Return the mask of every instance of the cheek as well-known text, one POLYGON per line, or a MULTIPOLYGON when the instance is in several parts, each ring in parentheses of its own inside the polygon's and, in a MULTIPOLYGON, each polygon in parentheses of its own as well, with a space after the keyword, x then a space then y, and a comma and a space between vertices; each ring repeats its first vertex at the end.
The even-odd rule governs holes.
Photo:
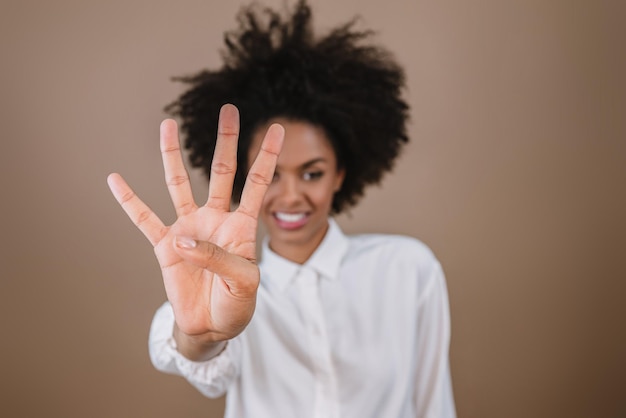
POLYGON ((316 189, 311 195, 313 199, 314 199, 318 206, 331 207, 334 195, 334 184, 330 182, 326 182, 323 184, 319 184, 320 187, 316 188, 316 189))

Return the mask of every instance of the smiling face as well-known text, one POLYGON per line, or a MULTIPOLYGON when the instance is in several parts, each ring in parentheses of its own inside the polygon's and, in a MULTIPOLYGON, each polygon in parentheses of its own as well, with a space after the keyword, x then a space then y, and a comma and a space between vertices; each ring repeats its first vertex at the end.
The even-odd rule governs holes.
MULTIPOLYGON (((280 123, 285 129, 285 141, 279 157, 274 177, 265 196, 260 215, 268 231, 270 248, 278 254, 294 262, 303 263, 310 257, 322 240, 328 228, 328 217, 331 210, 334 193, 341 187, 344 176, 343 170, 338 169, 336 155, 323 129, 309 123, 278 118, 270 121, 280 123)), ((263 126, 255 132, 249 152, 248 161, 254 160, 267 127, 263 126)))

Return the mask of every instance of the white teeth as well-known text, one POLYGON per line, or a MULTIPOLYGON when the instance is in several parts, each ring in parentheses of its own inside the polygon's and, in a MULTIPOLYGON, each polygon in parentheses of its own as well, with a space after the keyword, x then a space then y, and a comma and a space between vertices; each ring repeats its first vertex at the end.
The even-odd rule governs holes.
POLYGON ((285 222, 296 222, 302 220, 306 216, 305 213, 288 213, 276 212, 275 215, 278 220, 285 222))

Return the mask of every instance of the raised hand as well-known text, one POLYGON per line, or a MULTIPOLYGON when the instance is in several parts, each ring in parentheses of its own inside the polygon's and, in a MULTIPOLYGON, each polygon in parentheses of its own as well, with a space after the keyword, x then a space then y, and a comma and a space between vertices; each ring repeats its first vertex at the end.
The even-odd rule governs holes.
POLYGON ((232 105, 224 105, 220 112, 217 141, 211 169, 208 200, 205 205, 198 207, 193 200, 188 174, 182 160, 176 123, 172 120, 165 120, 160 127, 160 143, 167 186, 177 214, 177 220, 170 226, 166 226, 137 196, 119 174, 112 174, 107 178, 110 189, 129 217, 152 244, 161 267, 166 294, 173 308, 178 333, 208 343, 228 340, 243 331, 253 315, 260 276, 255 260, 257 218, 267 188, 271 181, 284 136, 284 129, 275 123, 268 129, 258 155, 249 171, 239 207, 230 212, 230 203, 236 167, 237 142, 239 130, 239 111, 232 105))

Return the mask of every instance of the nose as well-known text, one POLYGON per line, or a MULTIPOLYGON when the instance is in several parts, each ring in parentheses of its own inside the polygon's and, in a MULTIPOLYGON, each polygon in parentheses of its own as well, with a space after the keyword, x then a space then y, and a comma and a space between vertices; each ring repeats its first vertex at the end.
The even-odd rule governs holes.
POLYGON ((287 206, 293 206, 301 201, 302 197, 300 181, 292 176, 282 176, 278 182, 278 197, 281 203, 287 206))

